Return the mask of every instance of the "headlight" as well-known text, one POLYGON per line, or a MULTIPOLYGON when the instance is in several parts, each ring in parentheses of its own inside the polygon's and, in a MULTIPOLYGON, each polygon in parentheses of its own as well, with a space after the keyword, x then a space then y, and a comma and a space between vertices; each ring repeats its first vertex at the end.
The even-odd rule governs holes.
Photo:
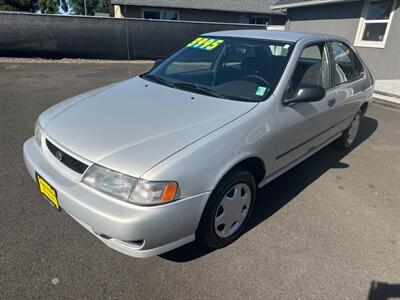
POLYGON ((124 201, 125 201, 140 205, 156 205, 171 202, 177 198, 178 186, 176 182, 151 182, 143 180, 139 180, 133 177, 96 165, 92 165, 86 172, 83 177, 82 182, 102 192, 124 201))
POLYGON ((108 194, 117 198, 124 201, 127 201, 134 186, 137 180, 136 178, 128 176, 112 170, 102 167, 98 165, 92 165, 85 173, 82 182, 104 193, 108 194))
POLYGON ((34 131, 35 139, 39 147, 42 148, 42 142, 43 130, 40 124, 39 119, 37 119, 35 123, 35 127, 34 131))

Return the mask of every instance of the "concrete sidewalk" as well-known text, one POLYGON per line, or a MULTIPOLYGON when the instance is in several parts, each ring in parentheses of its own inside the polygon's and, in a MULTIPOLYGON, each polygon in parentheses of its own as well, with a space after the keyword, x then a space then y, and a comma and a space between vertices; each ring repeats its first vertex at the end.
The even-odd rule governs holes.
POLYGON ((394 80, 377 80, 375 85, 374 100, 375 102, 390 106, 397 108, 400 108, 400 79, 396 79, 394 80))

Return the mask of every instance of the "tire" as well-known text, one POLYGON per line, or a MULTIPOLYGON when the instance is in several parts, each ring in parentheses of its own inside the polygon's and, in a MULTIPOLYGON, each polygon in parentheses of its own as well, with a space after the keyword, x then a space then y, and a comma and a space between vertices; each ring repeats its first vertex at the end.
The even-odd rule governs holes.
POLYGON ((224 247, 236 240, 243 232, 251 215, 256 197, 256 183, 252 174, 245 170, 237 170, 226 175, 212 193, 206 205, 196 233, 196 240, 207 247, 216 249, 224 247))
POLYGON ((333 144, 336 148, 343 149, 348 149, 352 147, 357 136, 362 116, 363 115, 361 110, 359 110, 354 116, 352 121, 349 127, 343 132, 342 136, 335 140, 333 144))

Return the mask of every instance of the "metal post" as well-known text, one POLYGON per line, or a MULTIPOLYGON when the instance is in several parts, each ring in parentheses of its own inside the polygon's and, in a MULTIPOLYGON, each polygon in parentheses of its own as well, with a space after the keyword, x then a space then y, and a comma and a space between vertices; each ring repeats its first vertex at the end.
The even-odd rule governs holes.
POLYGON ((85 17, 87 15, 87 11, 86 0, 84 0, 84 9, 85 17))

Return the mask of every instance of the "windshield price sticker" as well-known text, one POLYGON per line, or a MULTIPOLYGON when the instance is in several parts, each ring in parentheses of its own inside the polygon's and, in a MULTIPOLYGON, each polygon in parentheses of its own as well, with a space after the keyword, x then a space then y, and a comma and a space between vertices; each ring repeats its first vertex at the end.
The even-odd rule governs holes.
POLYGON ((210 51, 216 48, 225 41, 221 39, 207 38, 198 37, 193 41, 186 45, 186 47, 188 47, 205 50, 210 51))

